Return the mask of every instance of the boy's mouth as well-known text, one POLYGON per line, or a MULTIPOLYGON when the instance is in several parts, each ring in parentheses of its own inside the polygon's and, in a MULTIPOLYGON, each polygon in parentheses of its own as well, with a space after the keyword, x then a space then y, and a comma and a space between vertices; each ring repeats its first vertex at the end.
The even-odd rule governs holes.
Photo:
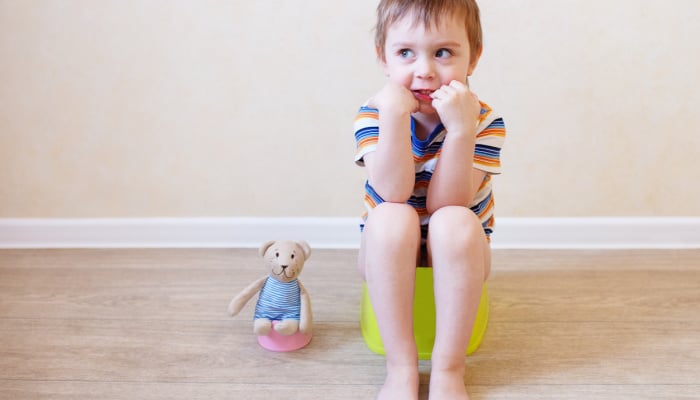
POLYGON ((423 90, 412 90, 412 92, 416 98, 420 101, 428 102, 432 102, 433 98, 432 100, 431 94, 435 91, 426 89, 421 89, 423 90))

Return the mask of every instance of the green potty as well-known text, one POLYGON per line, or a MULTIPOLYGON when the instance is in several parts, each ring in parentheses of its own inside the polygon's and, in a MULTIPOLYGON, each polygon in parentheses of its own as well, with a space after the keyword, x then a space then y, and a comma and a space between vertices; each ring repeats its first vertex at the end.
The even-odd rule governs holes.
MULTIPOLYGON (((426 360, 431 358, 435 337, 436 323, 432 268, 418 267, 416 271, 416 284, 414 300, 414 333, 419 359, 426 360)), ((363 289, 361 301, 360 324, 364 340, 369 349, 375 353, 384 355, 385 351, 381 339, 375 315, 370 300, 366 284, 363 284, 363 289)), ((483 285, 481 298, 466 355, 471 354, 477 350, 486 332, 489 314, 489 302, 486 284, 483 285)))

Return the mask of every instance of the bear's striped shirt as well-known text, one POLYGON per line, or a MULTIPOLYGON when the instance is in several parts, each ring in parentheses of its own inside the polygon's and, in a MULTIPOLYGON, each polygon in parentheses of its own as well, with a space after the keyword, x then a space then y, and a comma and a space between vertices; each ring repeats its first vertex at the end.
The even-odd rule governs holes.
POLYGON ((260 292, 254 315, 254 319, 264 318, 273 321, 279 321, 287 319, 300 320, 300 288, 298 278, 286 283, 278 281, 268 276, 260 292))

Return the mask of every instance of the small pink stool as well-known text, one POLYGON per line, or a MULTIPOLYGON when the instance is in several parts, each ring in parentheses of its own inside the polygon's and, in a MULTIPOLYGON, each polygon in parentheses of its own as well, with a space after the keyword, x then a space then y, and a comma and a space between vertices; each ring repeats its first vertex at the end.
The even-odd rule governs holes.
POLYGON ((275 331, 274 327, 277 322, 273 320, 272 325, 273 329, 271 329, 269 334, 257 336, 257 339, 260 346, 268 350, 278 352, 287 352, 300 349, 308 345, 312 338, 312 334, 305 334, 298 331, 291 335, 282 335, 275 331))

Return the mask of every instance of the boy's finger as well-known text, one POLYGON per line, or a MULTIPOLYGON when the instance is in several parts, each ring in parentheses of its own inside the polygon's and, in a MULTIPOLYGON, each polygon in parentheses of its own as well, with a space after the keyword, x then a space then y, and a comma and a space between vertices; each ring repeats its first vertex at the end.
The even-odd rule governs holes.
POLYGON ((458 90, 464 90, 468 91, 469 89, 469 87, 464 83, 456 80, 452 80, 449 85, 451 87, 458 90))

